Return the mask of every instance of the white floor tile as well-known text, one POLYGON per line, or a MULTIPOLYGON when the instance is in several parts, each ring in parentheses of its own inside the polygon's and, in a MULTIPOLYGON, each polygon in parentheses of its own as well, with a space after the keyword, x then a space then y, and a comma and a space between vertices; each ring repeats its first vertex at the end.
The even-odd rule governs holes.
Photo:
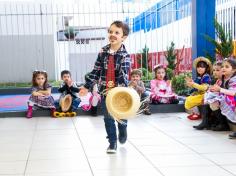
POLYGON ((0 175, 31 176, 121 176, 196 176, 227 176, 236 175, 236 140, 228 140, 228 132, 215 132, 207 130, 198 131, 192 128, 192 125, 196 125, 200 121, 191 121, 187 119, 185 113, 162 113, 149 116, 140 116, 134 119, 129 120, 128 125, 128 139, 125 145, 118 144, 117 153, 113 155, 106 154, 106 150, 109 144, 106 138, 106 133, 102 116, 95 117, 85 116, 74 118, 61 118, 55 119, 51 118, 39 117, 31 119, 21 118, 0 118, 0 175))
POLYGON ((161 155, 153 157, 154 156, 148 156, 149 160, 157 167, 163 167, 180 166, 210 166, 215 164, 204 158, 199 155, 195 154, 182 154, 180 155, 161 155))
POLYGON ((225 168, 224 169, 228 171, 234 175, 236 175, 236 165, 226 165, 221 167, 225 168))
POLYGON ((26 161, 16 161, 12 162, 0 162, 0 175, 6 175, 4 176, 12 174, 13 176, 13 174, 17 175, 24 174, 24 172, 26 165, 26 161))
POLYGON ((86 171, 90 171, 87 161, 84 159, 76 158, 78 159, 66 159, 48 160, 39 160, 29 161, 27 165, 26 174, 30 174, 47 173, 69 172, 86 171))
POLYGON ((228 172, 223 169, 216 166, 193 166, 189 167, 166 167, 160 168, 161 172, 166 176, 233 176, 232 174, 228 172))
POLYGON ((214 162, 218 164, 219 165, 236 165, 236 153, 215 153, 211 154, 204 154, 205 157, 214 162))
POLYGON ((52 129, 74 129, 74 126, 71 118, 39 118, 38 121, 37 126, 37 130, 39 130, 46 129, 44 130, 52 129))
POLYGON ((153 169, 142 169, 138 168, 140 169, 121 169, 99 170, 94 170, 94 176, 146 176, 144 175, 149 176, 162 176, 157 170, 153 169))

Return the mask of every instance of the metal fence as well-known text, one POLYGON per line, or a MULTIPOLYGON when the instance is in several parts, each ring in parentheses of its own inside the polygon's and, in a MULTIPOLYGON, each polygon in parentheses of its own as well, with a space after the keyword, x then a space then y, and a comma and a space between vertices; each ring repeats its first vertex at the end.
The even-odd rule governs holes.
POLYGON ((236 41, 236 1, 234 0, 217 0, 216 3, 216 17, 218 22, 220 22, 223 26, 225 30, 225 32, 230 33, 234 41, 235 39, 236 41))
POLYGON ((54 4, 24 3, 15 3, 11 2, 7 3, 0 3, 0 51, 1 55, 0 74, 1 74, 0 83, 1 87, 6 87, 10 85, 17 86, 25 86, 24 82, 30 82, 33 70, 47 70, 50 81, 56 81, 60 80, 60 72, 65 69, 71 70, 73 79, 78 82, 83 82, 85 74, 91 70, 101 47, 107 44, 107 29, 113 20, 121 20, 126 22, 130 25, 131 32, 125 43, 127 49, 131 55, 132 59, 132 67, 141 67, 140 62, 147 62, 150 72, 155 64, 160 63, 166 64, 164 52, 169 45, 173 41, 178 52, 178 56, 181 60, 179 67, 183 71, 191 69, 191 0, 165 0, 157 2, 153 1, 142 1, 136 2, 115 0, 108 3, 103 3, 102 1, 82 2, 79 1, 75 4, 54 4), (150 59, 144 60, 139 54, 146 45, 149 49, 148 58, 150 59))

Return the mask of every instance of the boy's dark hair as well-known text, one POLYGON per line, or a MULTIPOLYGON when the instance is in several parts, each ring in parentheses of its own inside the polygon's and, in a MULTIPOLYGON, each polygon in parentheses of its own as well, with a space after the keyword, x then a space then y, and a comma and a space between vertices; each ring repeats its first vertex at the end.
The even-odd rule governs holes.
POLYGON ((112 22, 110 26, 114 25, 118 27, 118 28, 122 28, 123 34, 123 36, 128 36, 129 32, 129 26, 125 23, 121 21, 116 21, 112 22))
POLYGON ((38 75, 42 74, 45 78, 45 83, 44 81, 43 89, 46 90, 46 86, 48 83, 48 76, 46 71, 40 71, 36 70, 38 71, 34 71, 32 77, 32 83, 33 87, 37 87, 38 85, 36 82, 36 77, 37 79, 38 75))
POLYGON ((209 65, 205 62, 203 61, 199 61, 196 66, 196 68, 201 67, 201 68, 205 68, 205 73, 203 75, 199 75, 199 74, 197 71, 197 76, 202 76, 207 73, 210 75, 211 73, 209 65))
POLYGON ((130 74, 131 76, 136 75, 140 75, 138 76, 142 77, 142 71, 139 69, 133 69, 130 74))
MULTIPOLYGON (((236 70, 236 64, 236 60, 232 58, 227 58, 223 60, 223 62, 227 62, 231 65, 234 70, 236 70)), ((225 83, 225 77, 223 74, 222 78, 222 82, 221 87, 224 88, 228 89, 229 87, 229 83, 230 79, 228 79, 225 83)), ((231 78, 235 76, 236 76, 236 71, 235 71, 231 77, 231 78)))
POLYGON ((63 75, 68 74, 71 76, 71 72, 68 70, 64 70, 62 71, 61 72, 61 77, 62 79, 63 75))

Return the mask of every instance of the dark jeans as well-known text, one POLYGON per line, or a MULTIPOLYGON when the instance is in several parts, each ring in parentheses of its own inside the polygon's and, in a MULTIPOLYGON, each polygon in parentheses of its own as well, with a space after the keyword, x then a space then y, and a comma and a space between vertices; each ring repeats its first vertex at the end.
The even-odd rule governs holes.
POLYGON ((147 98, 150 96, 146 90, 145 92, 141 94, 141 101, 145 100, 146 98, 149 103, 150 99, 151 98, 147 98))
MULTIPOLYGON (((79 98, 72 98, 71 111, 76 111, 77 110, 79 105, 81 101, 79 98)), ((55 102, 54 103, 57 110, 60 110, 60 105, 59 101, 61 100, 55 100, 55 102)))
MULTIPOLYGON (((117 140, 116 128, 115 121, 109 113, 108 113, 105 102, 105 98, 102 98, 101 105, 103 111, 104 117, 105 126, 109 143, 115 143, 117 140)), ((118 123, 118 128, 119 132, 121 132, 127 128, 127 120, 121 120, 125 123, 124 124, 118 123)))

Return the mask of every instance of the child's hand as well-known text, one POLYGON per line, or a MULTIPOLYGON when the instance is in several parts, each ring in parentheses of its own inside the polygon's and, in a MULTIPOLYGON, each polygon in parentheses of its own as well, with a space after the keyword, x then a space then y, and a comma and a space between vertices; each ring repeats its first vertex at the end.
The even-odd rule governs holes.
POLYGON ((215 84, 215 85, 209 87, 209 90, 212 92, 220 92, 221 87, 215 84))
POLYGON ((84 96, 88 94, 88 89, 83 86, 81 88, 80 86, 79 96, 84 96))
POLYGON ((38 92, 33 92, 33 96, 44 96, 42 93, 38 92))
POLYGON ((194 83, 194 82, 191 78, 187 77, 185 78, 186 84, 188 87, 192 87, 194 83))
POLYGON ((137 86, 137 82, 135 81, 131 81, 130 86, 135 87, 137 86))

